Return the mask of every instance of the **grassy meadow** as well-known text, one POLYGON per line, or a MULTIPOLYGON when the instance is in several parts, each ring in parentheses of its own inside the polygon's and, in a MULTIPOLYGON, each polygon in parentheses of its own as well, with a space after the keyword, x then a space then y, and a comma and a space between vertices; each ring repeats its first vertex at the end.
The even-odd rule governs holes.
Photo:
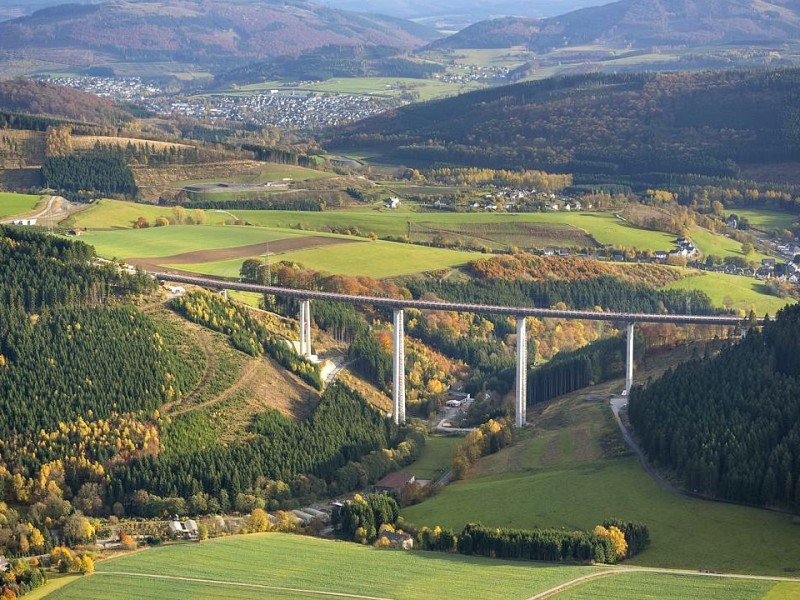
POLYGON ((456 446, 463 442, 463 437, 434 435, 428 438, 422 453, 417 461, 405 467, 403 469, 415 475, 417 479, 437 479, 450 468, 450 459, 456 446))
MULTIPOLYGON (((350 275, 363 275, 380 278, 411 274, 460 266, 480 256, 474 253, 391 242, 366 240, 362 242, 296 250, 271 254, 270 261, 287 261, 296 262, 307 268, 332 273, 350 275)), ((243 258, 213 262, 175 265, 166 264, 166 266, 214 276, 229 277, 238 276, 243 258)))
POLYGON ((4 218, 17 215, 23 214, 31 211, 40 200, 38 195, 21 194, 6 192, 0 192, 0 218, 4 218))
POLYGON ((731 209, 727 214, 732 213, 747 219, 752 227, 765 231, 770 231, 776 229, 787 229, 796 221, 798 216, 783 212, 757 209, 731 209))
POLYGON ((767 313, 773 315, 780 309, 794 301, 790 299, 784 299, 768 294, 764 283, 752 277, 727 275, 723 273, 709 272, 687 271, 690 276, 669 284, 667 288, 702 291, 707 294, 715 305, 740 311, 743 315, 748 313, 752 308, 760 317, 767 313))
POLYGON ((94 575, 82 578, 46 596, 50 600, 73 598, 105 600, 125 599, 140 596, 145 588, 148 597, 180 600, 200 598, 302 598, 319 597, 322 592, 399 599, 446 598, 525 598, 595 570, 587 566, 560 566, 447 555, 438 553, 385 551, 354 544, 286 534, 257 534, 216 539, 208 542, 165 546, 98 563, 94 575), (165 576, 169 579, 142 578, 141 575, 165 576), (172 578, 192 578, 196 581, 179 581, 172 578), (273 588, 291 588, 295 591, 283 591, 273 588))
MULTIPOLYGON (((80 239, 96 247, 98 255, 106 257, 130 257, 155 258, 202 250, 210 250, 252 245, 299 237, 304 237, 304 233, 292 231, 281 231, 242 226, 211 226, 184 225, 121 231, 88 231, 80 239)), ((238 260, 240 267, 243 260, 238 260)))
MULTIPOLYGON (((800 525, 793 525, 791 516, 759 509, 682 497, 665 490, 645 473, 634 456, 625 453, 606 401, 607 393, 585 390, 533 408, 529 413, 530 427, 520 434, 516 444, 479 461, 468 478, 451 484, 435 496, 402 512, 405 519, 418 525, 439 525, 459 529, 469 521, 497 527, 556 527, 590 529, 610 516, 647 523, 653 541, 648 549, 630 562, 636 565, 792 576, 800 576, 800 525)), ((613 388, 613 383, 605 385, 602 391, 613 388)))

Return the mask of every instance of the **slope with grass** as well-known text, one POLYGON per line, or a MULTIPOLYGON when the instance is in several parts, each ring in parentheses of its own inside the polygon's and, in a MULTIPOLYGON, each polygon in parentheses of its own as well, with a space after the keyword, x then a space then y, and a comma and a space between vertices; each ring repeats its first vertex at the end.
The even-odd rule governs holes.
POLYGON ((446 555, 441 553, 383 551, 354 544, 281 534, 258 534, 224 538, 205 543, 168 546, 98 563, 97 572, 50 594, 48 599, 76 598, 106 600, 129 598, 147 588, 149 597, 182 599, 219 597, 264 598, 282 597, 295 598, 340 594, 402 599, 427 598, 525 598, 592 571, 594 567, 576 566, 556 566, 446 555), (140 577, 165 575, 166 579, 140 577), (181 576, 195 581, 180 581, 181 576))
POLYGON ((696 290, 707 294, 715 306, 730 308, 740 311, 743 315, 752 310, 762 317, 766 312, 773 316, 782 307, 794 301, 781 298, 769 294, 764 283, 752 277, 727 275, 723 273, 687 271, 693 275, 671 283, 667 287, 671 289, 696 290))
MULTIPOLYGON (((350 275, 364 275, 377 278, 382 278, 419 273, 464 265, 476 257, 475 253, 465 252, 384 241, 363 241, 363 242, 297 250, 271 255, 271 260, 278 260, 296 262, 310 269, 332 273, 350 275)), ((242 259, 189 264, 165 264, 164 267, 223 277, 238 277, 242 259)))
POLYGON ((31 211, 41 198, 37 195, 21 194, 5 192, 0 192, 0 218, 8 217, 25 213, 31 211))
MULTIPOLYGON (((644 472, 635 458, 624 452, 606 400, 608 391, 624 387, 618 380, 529 410, 530 427, 522 433, 515 445, 480 461, 470 478, 450 485, 438 495, 418 505, 404 509, 403 517, 419 525, 437 525, 459 528, 471 520, 501 527, 545 527, 590 528, 610 516, 647 523, 653 544, 633 561, 637 565, 795 576, 799 575, 800 536, 789 515, 740 506, 686 498, 669 493, 644 472)), ((669 355, 650 371, 638 372, 636 378, 644 378, 678 359, 669 355)))

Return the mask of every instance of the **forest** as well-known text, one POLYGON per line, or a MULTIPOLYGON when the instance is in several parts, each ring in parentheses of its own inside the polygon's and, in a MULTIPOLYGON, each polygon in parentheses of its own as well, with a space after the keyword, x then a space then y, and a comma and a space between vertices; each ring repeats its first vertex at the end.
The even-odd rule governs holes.
POLYGON ((695 173, 720 177, 737 175, 738 164, 778 162, 796 159, 800 150, 800 122, 797 99, 800 92, 800 69, 639 74, 594 74, 559 77, 478 91, 438 101, 412 105, 355 124, 331 136, 330 145, 377 148, 412 165, 456 165, 518 170, 535 169, 558 173, 590 174, 615 178, 648 173, 695 173))
POLYGON ((122 195, 134 198, 138 191, 133 173, 126 162, 124 150, 118 149, 110 149, 96 148, 88 152, 71 154, 64 156, 48 156, 42 166, 42 174, 48 187, 75 193, 85 191, 108 195, 122 195))
POLYGON ((206 495, 209 510, 230 510, 241 496, 252 496, 253 507, 290 508, 328 496, 348 492, 414 460, 424 443, 424 436, 408 427, 400 430, 356 393, 343 385, 336 383, 327 388, 311 418, 301 423, 294 422, 275 411, 267 411, 257 416, 250 428, 251 439, 226 445, 219 444, 179 454, 166 454, 159 457, 143 456, 113 471, 109 488, 109 502, 121 502, 129 513, 144 516, 157 516, 178 507, 185 513, 187 500, 196 495, 206 495), (286 490, 284 496, 276 496, 275 491, 286 490))
POLYGON ((686 362, 645 387, 635 387, 631 393, 629 413, 630 419, 646 453, 655 464, 675 474, 688 491, 702 495, 750 504, 800 511, 800 306, 792 305, 779 312, 775 320, 765 322, 762 332, 751 329, 743 340, 724 349, 716 356, 708 355, 686 362))

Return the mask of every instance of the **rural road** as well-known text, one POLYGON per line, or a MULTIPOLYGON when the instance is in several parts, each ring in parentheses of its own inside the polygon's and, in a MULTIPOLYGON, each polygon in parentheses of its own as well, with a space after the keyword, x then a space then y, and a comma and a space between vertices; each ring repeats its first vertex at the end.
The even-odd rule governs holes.
POLYGON ((628 396, 612 395, 610 402, 611 408, 624 440, 631 450, 635 452, 642 467, 648 475, 666 490, 673 494, 681 496, 687 496, 685 492, 677 488, 661 477, 649 463, 641 448, 635 442, 620 416, 620 410, 628 404, 628 396))

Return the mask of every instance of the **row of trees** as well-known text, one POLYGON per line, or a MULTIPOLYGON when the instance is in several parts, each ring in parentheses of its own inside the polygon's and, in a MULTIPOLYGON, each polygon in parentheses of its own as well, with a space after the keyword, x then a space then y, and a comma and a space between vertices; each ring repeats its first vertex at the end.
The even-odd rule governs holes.
POLYGON ((763 332, 750 331, 744 340, 723 350, 716 356, 689 361, 645 388, 633 388, 628 414, 641 440, 643 448, 655 463, 674 471, 690 491, 745 503, 790 508, 800 511, 800 364, 800 307, 793 305, 779 312, 776 321, 765 323, 763 332))
POLYGON ((645 525, 613 520, 606 522, 591 532, 578 530, 568 531, 561 529, 512 529, 489 527, 474 523, 467 524, 459 534, 438 527, 433 530, 426 528, 420 530, 417 537, 422 550, 457 551, 462 554, 511 559, 556 562, 595 562, 612 564, 635 555, 644 549, 649 541, 649 533, 645 525))

